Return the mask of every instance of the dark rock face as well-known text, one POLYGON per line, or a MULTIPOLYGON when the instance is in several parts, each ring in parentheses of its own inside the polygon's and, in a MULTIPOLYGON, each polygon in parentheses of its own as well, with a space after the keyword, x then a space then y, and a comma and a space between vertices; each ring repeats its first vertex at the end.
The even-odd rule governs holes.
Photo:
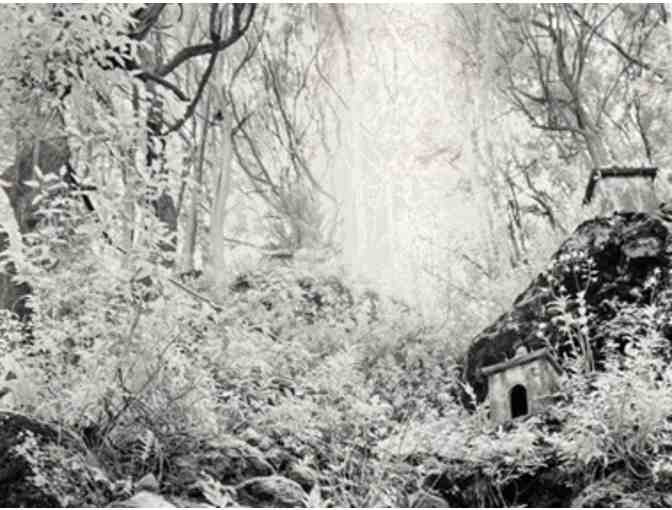
MULTIPOLYGON (((620 307, 630 305, 648 305, 655 299, 662 303, 668 286, 672 252, 672 225, 663 216, 639 212, 622 212, 584 222, 561 246, 552 258, 547 270, 538 276, 515 300, 511 311, 504 314, 475 338, 464 360, 463 379, 471 385, 479 402, 484 400, 488 391, 486 378, 480 374, 480 368, 500 362, 514 355, 516 345, 521 341, 533 350, 550 345, 561 356, 568 351, 566 339, 552 323, 558 312, 553 305, 563 296, 583 296, 588 317, 589 335, 592 339, 593 355, 598 369, 603 346, 609 338, 609 330, 606 326, 620 307)), ((622 344, 625 339, 614 339, 622 344)), ((672 330, 666 335, 672 338, 672 330)))
POLYGON ((63 430, 57 430, 50 425, 20 414, 3 411, 0 415, 0 507, 37 507, 92 506, 105 504, 110 493, 111 486, 109 481, 96 465, 96 461, 81 442, 73 434, 63 430))

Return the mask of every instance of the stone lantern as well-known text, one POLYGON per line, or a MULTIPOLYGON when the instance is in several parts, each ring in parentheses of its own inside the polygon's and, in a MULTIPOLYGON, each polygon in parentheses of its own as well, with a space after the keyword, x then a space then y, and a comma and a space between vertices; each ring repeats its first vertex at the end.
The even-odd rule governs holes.
POLYGON ((488 398, 490 405, 490 414, 492 422, 499 423, 537 412, 549 404, 553 394, 559 388, 559 376, 563 373, 561 368, 549 349, 545 348, 529 352, 525 346, 520 346, 516 351, 516 355, 512 359, 482 368, 482 374, 488 378, 488 398))

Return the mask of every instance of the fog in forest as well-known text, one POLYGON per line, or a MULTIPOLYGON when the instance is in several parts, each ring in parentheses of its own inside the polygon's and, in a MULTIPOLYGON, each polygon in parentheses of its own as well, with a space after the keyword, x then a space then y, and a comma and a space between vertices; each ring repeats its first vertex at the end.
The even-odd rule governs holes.
POLYGON ((672 364, 672 220, 669 128, 672 124, 672 17, 666 4, 105 4, 0 4, 0 482, 0 507, 672 507, 672 364))

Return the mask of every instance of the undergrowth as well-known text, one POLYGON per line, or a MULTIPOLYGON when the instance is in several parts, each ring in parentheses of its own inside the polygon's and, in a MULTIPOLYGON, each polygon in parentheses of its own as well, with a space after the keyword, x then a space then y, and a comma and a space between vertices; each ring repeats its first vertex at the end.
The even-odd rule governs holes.
MULTIPOLYGON (((205 500, 233 502, 227 485, 241 480, 216 480, 217 458, 212 449, 229 439, 255 434, 270 443, 267 468, 280 474, 298 470, 311 474, 305 488, 309 503, 324 506, 395 506, 412 504, 410 494, 430 490, 464 506, 521 505, 533 497, 521 487, 545 473, 580 501, 593 501, 580 489, 609 481, 634 498, 672 486, 672 439, 668 329, 670 324, 667 286, 662 276, 653 282, 649 306, 619 305, 608 324, 599 330, 586 328, 585 289, 579 286, 558 296, 548 309, 555 318, 547 323, 568 345, 561 397, 547 413, 501 427, 489 422, 487 404, 476 405, 475 413, 465 411, 457 396, 464 390, 459 378, 460 350, 445 339, 445 329, 427 324, 407 306, 350 283, 335 267, 270 264, 232 278, 224 290, 213 291, 203 280, 188 282, 204 299, 197 299, 171 283, 161 269, 109 263, 106 248, 70 241, 67 247, 43 244, 39 254, 29 254, 20 269, 20 276, 31 280, 33 317, 29 335, 12 319, 3 320, 3 374, 15 373, 13 409, 76 429, 112 479, 96 501, 153 473, 165 493, 180 494, 198 492, 205 500), (597 335, 604 348, 599 371, 585 359, 597 335), (219 304, 215 310, 205 300, 219 304)), ((78 469, 76 460, 65 462, 75 471, 53 475, 52 451, 36 454, 28 446, 20 451, 44 476, 47 487, 63 505, 71 503, 63 491, 78 469)))

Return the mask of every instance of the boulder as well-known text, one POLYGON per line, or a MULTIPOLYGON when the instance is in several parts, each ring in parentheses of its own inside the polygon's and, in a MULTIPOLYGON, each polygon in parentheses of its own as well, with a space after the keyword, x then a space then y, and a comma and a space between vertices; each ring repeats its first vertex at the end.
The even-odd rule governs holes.
POLYGON ((440 496, 426 491, 419 491, 409 497, 411 508, 449 508, 452 506, 447 501, 440 496))
POLYGON ((308 491, 312 489, 318 481, 319 475, 315 470, 302 463, 292 463, 286 471, 284 476, 298 483, 303 488, 308 491))
MULTIPOLYGON (((473 387, 477 402, 483 401, 487 394, 487 379, 479 372, 482 367, 495 364, 514 356, 517 344, 523 342, 532 350, 550 345, 562 357, 569 347, 559 328, 554 327, 558 309, 552 306, 559 296, 583 297, 587 314, 590 318, 588 325, 595 362, 598 367, 612 328, 606 327, 619 308, 625 305, 646 306, 655 297, 665 303, 663 290, 668 288, 672 249, 672 224, 662 214, 637 212, 616 212, 609 216, 592 219, 581 224, 554 255, 546 271, 538 275, 525 291, 515 299, 512 308, 474 338, 463 361, 463 379, 473 387)), ((614 339, 623 346, 627 339, 614 339)), ((672 338, 672 331, 667 331, 666 336, 672 338)))
POLYGON ((113 503, 108 507, 115 508, 173 508, 177 507, 161 495, 148 491, 142 490, 125 500, 113 503))
POLYGON ((218 482, 225 485, 238 483, 247 478, 269 476, 276 472, 265 458, 261 451, 243 441, 231 436, 223 436, 216 441, 212 441, 200 447, 194 451, 184 453, 170 459, 171 469, 166 475, 166 484, 172 486, 181 488, 188 492, 201 477, 201 473, 204 472, 218 482))
POLYGON ((258 477, 247 480, 243 482, 236 487, 236 500, 245 506, 260 507, 306 507, 308 496, 298 483, 281 476, 269 476, 265 477, 258 477))
POLYGON ((0 411, 0 501, 4 507, 29 507, 104 506, 112 495, 112 484, 106 475, 98 466, 93 455, 75 434, 28 416, 8 411, 0 411))
POLYGON ((160 484, 156 478, 152 473, 148 473, 138 480, 135 484, 136 488, 147 491, 154 492, 158 492, 160 488, 160 484))
MULTIPOLYGON (((220 508, 226 505, 216 505, 205 503, 201 501, 192 500, 181 498, 182 497, 172 496, 171 500, 177 508, 220 508)), ((230 504, 226 506, 231 506, 230 504)))

